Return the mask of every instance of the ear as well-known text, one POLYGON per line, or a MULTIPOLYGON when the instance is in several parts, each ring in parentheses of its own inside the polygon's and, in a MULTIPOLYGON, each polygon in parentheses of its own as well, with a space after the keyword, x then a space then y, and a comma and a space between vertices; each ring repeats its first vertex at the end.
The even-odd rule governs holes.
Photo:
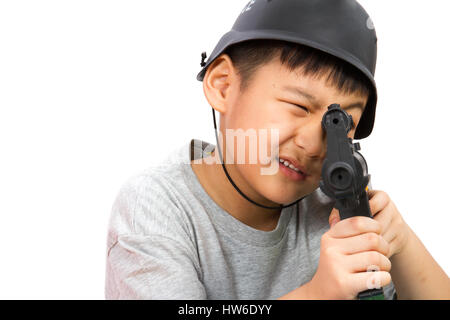
POLYGON ((232 87, 238 79, 232 62, 229 56, 225 54, 222 54, 209 66, 203 80, 203 88, 205 96, 211 106, 217 111, 221 113, 226 113, 227 107, 230 103, 232 87))

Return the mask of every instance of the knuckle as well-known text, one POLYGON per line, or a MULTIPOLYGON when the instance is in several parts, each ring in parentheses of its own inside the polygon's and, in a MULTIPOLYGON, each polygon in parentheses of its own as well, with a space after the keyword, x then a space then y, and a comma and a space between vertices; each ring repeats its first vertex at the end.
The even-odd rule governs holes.
POLYGON ((363 229, 363 222, 361 218, 359 217, 355 217, 351 220, 351 224, 354 229, 359 231, 363 229))
POLYGON ((391 276, 389 272, 387 272, 383 271, 385 272, 380 272, 381 282, 381 286, 383 286, 383 287, 388 285, 392 280, 391 276))
POLYGON ((383 256, 379 253, 374 251, 370 251, 372 252, 369 252, 369 263, 373 265, 380 266, 382 265, 382 260, 381 256, 383 256))
POLYGON ((330 242, 330 236, 328 232, 324 234, 323 235, 321 238, 321 247, 327 247, 329 242, 330 242))
POLYGON ((386 271, 390 271, 392 267, 392 264, 390 260, 386 257, 385 256, 386 262, 385 261, 386 267, 386 271))
POLYGON ((347 284, 348 282, 345 277, 340 276, 335 278, 335 285, 336 289, 340 292, 344 292, 347 284))
POLYGON ((377 220, 367 217, 363 216, 359 216, 357 217, 351 218, 351 225, 353 229, 359 232, 363 232, 368 231, 374 232, 378 234, 381 232, 381 224, 377 220))
POLYGON ((389 284, 392 280, 391 274, 388 272, 386 274, 386 283, 385 285, 389 284))
POLYGON ((380 270, 389 272, 391 268, 391 262, 385 256, 381 256, 379 260, 380 260, 380 264, 379 266, 380 270))
POLYGON ((381 190, 377 190, 375 194, 377 197, 378 198, 382 200, 385 200, 387 197, 387 193, 385 191, 381 190))
POLYGON ((380 236, 377 234, 373 232, 367 234, 367 241, 370 243, 371 249, 377 249, 379 248, 381 243, 380 236))
POLYGON ((380 227, 381 227, 381 223, 379 221, 372 218, 370 218, 370 222, 371 220, 373 222, 375 226, 380 227))
POLYGON ((335 253, 335 249, 333 247, 329 246, 328 246, 323 249, 323 254, 327 257, 333 257, 335 253))
POLYGON ((380 222, 374 219, 371 219, 372 223, 373 223, 375 228, 375 232, 376 234, 380 234, 382 229, 381 224, 380 222))
POLYGON ((393 227, 397 228, 401 228, 404 224, 404 221, 402 217, 400 216, 398 216, 392 221, 393 227))
POLYGON ((384 199, 384 200, 388 202, 390 201, 390 197, 389 196, 385 191, 381 191, 380 193, 384 199))
POLYGON ((397 228, 401 227, 401 222, 403 222, 399 220, 401 219, 393 219, 391 223, 392 224, 392 228, 397 228))
POLYGON ((388 247, 389 245, 389 244, 383 236, 379 236, 380 238, 380 245, 382 245, 388 247))

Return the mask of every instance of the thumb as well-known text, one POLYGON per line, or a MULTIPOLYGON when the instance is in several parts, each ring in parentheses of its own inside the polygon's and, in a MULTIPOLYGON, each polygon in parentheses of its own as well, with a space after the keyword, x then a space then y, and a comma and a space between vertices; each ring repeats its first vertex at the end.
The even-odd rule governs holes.
POLYGON ((333 227, 336 223, 340 221, 339 211, 335 208, 333 208, 331 212, 329 217, 329 221, 330 227, 333 227))

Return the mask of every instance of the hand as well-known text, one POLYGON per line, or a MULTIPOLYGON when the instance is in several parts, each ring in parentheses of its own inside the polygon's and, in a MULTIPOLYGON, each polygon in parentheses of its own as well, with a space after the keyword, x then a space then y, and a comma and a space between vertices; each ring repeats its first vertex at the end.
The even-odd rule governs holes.
MULTIPOLYGON (((381 235, 389 245, 389 251, 386 257, 390 258, 403 250, 407 243, 409 238, 409 228, 403 219, 401 215, 393 202, 385 192, 377 190, 369 190, 368 192, 370 208, 374 219, 381 225, 381 235)), ((340 221, 339 215, 337 210, 333 210, 329 218, 330 224, 332 220, 340 221)))
POLYGON ((380 223, 372 218, 359 216, 346 219, 338 222, 338 211, 334 208, 330 216, 331 229, 323 235, 321 239, 319 266, 312 280, 306 284, 308 296, 313 299, 354 299, 359 292, 369 289, 378 288, 389 284, 391 280, 390 274, 391 264, 386 256, 389 251, 389 245, 380 235, 382 228, 380 223))

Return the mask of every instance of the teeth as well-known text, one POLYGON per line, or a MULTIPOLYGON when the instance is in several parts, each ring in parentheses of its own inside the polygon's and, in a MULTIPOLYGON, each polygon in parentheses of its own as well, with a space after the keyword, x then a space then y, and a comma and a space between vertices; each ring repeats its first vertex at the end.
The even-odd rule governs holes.
POLYGON ((293 170, 297 172, 300 172, 300 170, 295 167, 287 161, 282 159, 279 159, 279 161, 287 167, 288 167, 293 170))

